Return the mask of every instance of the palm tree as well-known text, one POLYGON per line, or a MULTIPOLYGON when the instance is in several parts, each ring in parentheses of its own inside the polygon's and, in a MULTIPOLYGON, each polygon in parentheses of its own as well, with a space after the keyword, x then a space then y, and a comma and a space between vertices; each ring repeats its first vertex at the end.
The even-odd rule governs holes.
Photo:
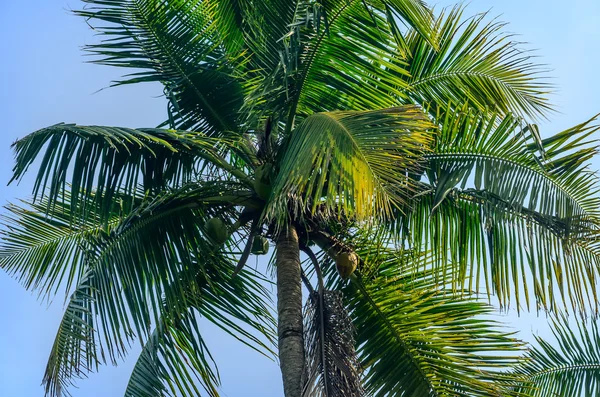
POLYGON ((584 309, 596 306, 598 200, 594 176, 585 166, 596 150, 585 141, 596 129, 593 120, 543 140, 536 126, 525 121, 544 116, 550 110, 541 71, 496 22, 486 23, 483 15, 464 20, 460 6, 436 17, 418 0, 310 1, 84 0, 88 6, 77 14, 86 18, 105 39, 88 47, 99 63, 136 70, 117 83, 161 82, 168 100, 168 119, 158 128, 138 129, 58 124, 32 133, 14 144, 16 155, 13 180, 19 180, 32 165, 38 168, 31 203, 6 206, 0 266, 45 297, 67 293, 67 303, 43 379, 48 395, 61 395, 73 382, 106 361, 116 363, 136 337, 144 344, 125 394, 131 396, 218 394, 218 374, 197 323, 202 317, 264 355, 278 354, 286 397, 375 395, 436 396, 524 395, 531 381, 518 365, 522 345, 487 317, 494 310, 472 293, 496 294, 502 306, 584 309), (271 282, 271 274, 245 268, 250 254, 264 255, 275 244, 273 266, 278 305, 274 314, 265 285, 271 282), (310 292, 303 311, 302 283, 310 292))

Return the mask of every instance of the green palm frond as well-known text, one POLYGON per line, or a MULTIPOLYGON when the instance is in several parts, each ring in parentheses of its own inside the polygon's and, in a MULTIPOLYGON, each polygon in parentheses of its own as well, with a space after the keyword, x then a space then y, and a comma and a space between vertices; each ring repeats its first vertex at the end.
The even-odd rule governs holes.
MULTIPOLYGON (((209 267, 203 275, 196 273, 194 284, 181 286, 176 281, 171 287, 186 295, 191 310, 182 313, 174 311, 168 307, 174 303, 165 298, 163 314, 150 337, 146 342, 130 377, 125 396, 129 397, 140 396, 197 396, 202 395, 197 386, 201 386, 210 396, 219 396, 216 388, 220 382, 217 369, 217 363, 213 360, 208 347, 202 337, 199 321, 202 317, 208 319, 238 339, 245 338, 245 334, 239 326, 232 323, 227 315, 239 321, 253 323, 252 317, 258 317, 252 310, 265 310, 261 305, 255 306, 248 305, 244 300, 254 294, 265 297, 264 291, 251 272, 244 271, 236 277, 231 277, 229 272, 209 267)), ((261 354, 268 354, 269 350, 265 349, 261 354)), ((181 281, 186 282, 187 277, 181 277, 181 281)))
POLYGON ((213 368, 214 364, 205 344, 198 332, 197 324, 192 323, 190 327, 180 321, 170 326, 162 322, 158 325, 146 343, 134 367, 124 395, 127 397, 198 396, 202 395, 197 383, 211 396, 218 396, 216 387, 219 381, 218 377, 213 368), (199 383, 197 379, 202 379, 199 383))
MULTIPOLYGON (((358 354, 365 371, 364 383, 367 394, 375 396, 478 396, 519 395, 510 391, 508 387, 514 378, 501 372, 519 362, 518 357, 522 344, 507 333, 500 331, 500 324, 490 318, 493 308, 465 295, 458 297, 443 289, 445 283, 432 273, 426 272, 415 274, 413 266, 404 266, 407 260, 407 253, 389 251, 385 247, 367 246, 356 251, 364 262, 365 275, 356 279, 343 289, 357 332, 358 354)), ((411 260, 429 260, 427 256, 420 257, 410 253, 411 260)))
POLYGON ((547 115, 552 108, 546 98, 552 87, 542 79, 543 71, 539 64, 533 63, 533 55, 520 49, 520 43, 513 40, 512 35, 504 32, 505 24, 497 21, 485 22, 486 14, 481 14, 463 21, 464 6, 457 6, 448 12, 444 11, 436 18, 434 30, 436 35, 437 48, 431 45, 429 41, 416 31, 409 32, 406 39, 410 54, 407 63, 409 67, 408 92, 417 103, 428 104, 434 108, 445 108, 449 102, 456 103, 468 102, 471 107, 483 111, 487 110, 504 114, 513 113, 534 118, 547 115))
POLYGON ((58 124, 32 133, 12 144, 16 153, 16 163, 13 169, 13 180, 19 180, 45 149, 35 181, 33 190, 35 196, 47 195, 50 207, 66 189, 66 183, 70 184, 72 212, 79 208, 82 215, 93 205, 99 206, 101 216, 106 216, 112 201, 118 194, 132 195, 142 183, 143 191, 154 194, 164 188, 176 186, 198 179, 203 171, 211 168, 227 172, 248 183, 248 179, 242 171, 230 165, 221 154, 224 150, 235 149, 238 141, 222 138, 211 138, 199 133, 154 129, 134 129, 114 127, 84 126, 69 124, 58 124), (88 193, 94 191, 93 198, 88 193))
MULTIPOLYGON (((49 357, 44 376, 43 382, 45 389, 46 395, 59 397, 65 395, 69 395, 68 388, 74 385, 75 379, 80 378, 91 372, 96 371, 100 363, 105 360, 103 348, 98 347, 99 342, 96 330, 96 323, 93 313, 94 297, 92 288, 88 279, 90 273, 84 273, 79 279, 74 291, 68 298, 68 302, 57 332, 49 357)), ((119 347, 124 349, 124 345, 119 347)))
MULTIPOLYGON (((424 1, 420 0, 380 0, 384 5, 383 9, 387 10, 387 21, 390 25, 395 26, 399 19, 405 25, 410 27, 426 40, 436 49, 438 45, 438 39, 435 34, 433 23, 433 14, 424 1)), ((405 43, 400 37, 400 45, 405 43)), ((400 35, 400 29, 394 35, 400 35)), ((375 0, 373 3, 378 4, 375 0)))
POLYGON ((286 34, 294 19, 296 13, 305 11, 298 7, 300 2, 295 0, 270 0, 255 2, 244 0, 238 0, 242 11, 244 32, 246 42, 252 54, 252 66, 265 78, 276 73, 280 66, 281 57, 284 50, 281 40, 286 34))
MULTIPOLYGON (((106 223, 101 222, 99 212, 88 212, 88 216, 74 224, 70 202, 70 197, 67 192, 64 200, 58 200, 48 212, 48 200, 44 199, 37 203, 10 204, 4 207, 7 213, 2 216, 0 236, 0 268, 17 278, 28 289, 38 290, 41 297, 49 298, 57 293, 60 287, 69 292, 73 283, 81 277, 84 259, 84 250, 87 240, 116 226, 121 216, 128 214, 128 209, 116 204, 120 200, 116 200, 106 223)), ((136 199, 125 199, 124 201, 131 202, 136 199)))
POLYGON ((539 336, 535 336, 537 343, 532 346, 528 352, 526 361, 515 371, 518 376, 522 377, 523 383, 521 390, 531 397, 551 397, 596 396, 600 391, 600 331, 597 319, 590 319, 586 320, 576 319, 571 320, 563 315, 552 318, 551 323, 555 341, 547 340, 539 336))
POLYGON ((397 223, 401 236, 418 249, 432 249, 443 269, 454 268, 458 283, 469 282, 469 288, 480 291, 480 283, 487 292, 497 294, 501 305, 507 305, 514 298, 520 308, 523 294, 528 305, 531 290, 539 307, 554 308, 560 300, 580 309, 597 301, 596 286, 598 275, 598 234, 600 201, 597 196, 598 187, 595 175, 587 169, 589 159, 596 151, 589 138, 597 129, 595 118, 568 130, 542 140, 536 139, 535 126, 523 126, 520 120, 509 115, 500 121, 493 117, 465 111, 457 115, 445 117, 432 152, 427 154, 426 179, 406 215, 399 214, 397 223))
POLYGON ((234 198, 223 194, 239 191, 240 185, 213 183, 199 187, 194 185, 161 195, 148 203, 140 206, 108 233, 103 233, 86 244, 85 271, 71 296, 53 348, 46 374, 45 383, 51 395, 71 383, 73 376, 79 376, 108 358, 112 362, 126 354, 127 347, 134 337, 146 338, 151 324, 158 324, 168 308, 167 315, 176 317, 193 306, 203 316, 216 323, 225 331, 258 350, 269 351, 270 347, 244 327, 250 327, 260 334, 270 338, 272 322, 269 309, 264 305, 264 293, 258 284, 252 285, 246 278, 238 284, 229 282, 236 262, 234 257, 215 246, 204 234, 203 225, 209 217, 218 215, 227 219, 233 215, 234 198), (194 306, 195 298, 189 298, 190 289, 201 290, 200 279, 206 279, 211 288, 207 290, 219 305, 205 308, 194 306))
POLYGON ((407 74, 404 54, 406 50, 402 36, 396 25, 395 18, 401 18, 403 22, 425 35, 429 39, 434 39, 432 28, 432 14, 421 1, 407 0, 380 1, 340 0, 321 2, 303 0, 297 2, 294 15, 285 33, 276 41, 279 45, 277 55, 280 61, 273 73, 255 87, 251 103, 256 104, 258 98, 265 102, 264 107, 286 122, 289 132, 296 117, 303 118, 312 113, 326 111, 379 109, 397 106, 400 98, 406 99, 405 93, 407 74), (404 80, 397 75, 406 75, 404 80))
POLYGON ((409 188, 405 173, 414 166, 429 143, 430 136, 427 130, 432 125, 419 108, 410 106, 364 112, 341 112, 319 113, 308 117, 293 132, 282 160, 279 174, 274 182, 270 205, 266 216, 279 217, 288 206, 288 201, 292 200, 296 213, 301 215, 306 207, 313 212, 322 204, 326 212, 344 211, 348 216, 354 216, 361 220, 365 220, 374 215, 389 215, 395 207, 403 203, 409 188))
POLYGON ((398 98, 406 98, 404 81, 395 75, 406 74, 406 68, 402 51, 398 49, 393 35, 386 22, 386 14, 382 11, 373 8, 360 1, 335 1, 326 3, 315 11, 299 15, 286 42, 288 46, 294 49, 286 63, 286 68, 298 72, 294 77, 294 87, 291 93, 292 99, 291 117, 297 115, 304 117, 315 112, 342 110, 362 110, 387 108, 397 106, 400 102, 398 98))
POLYGON ((307 397, 359 397, 364 394, 361 383, 360 374, 360 368, 355 349, 355 332, 352 321, 347 312, 340 291, 326 291, 312 293, 306 305, 305 314, 304 338, 306 347, 307 381, 302 394, 307 397))
POLYGON ((142 82, 161 82, 165 87, 165 94, 170 101, 171 122, 181 129, 201 130, 211 134, 221 134, 227 131, 237 131, 238 112, 243 102, 243 90, 239 74, 244 72, 241 66, 244 61, 239 42, 241 34, 236 32, 234 18, 227 10, 228 2, 145 0, 83 0, 88 6, 77 14, 89 20, 104 37, 103 41, 87 46, 87 51, 96 56, 95 62, 100 64, 138 69, 115 84, 126 84, 142 82))

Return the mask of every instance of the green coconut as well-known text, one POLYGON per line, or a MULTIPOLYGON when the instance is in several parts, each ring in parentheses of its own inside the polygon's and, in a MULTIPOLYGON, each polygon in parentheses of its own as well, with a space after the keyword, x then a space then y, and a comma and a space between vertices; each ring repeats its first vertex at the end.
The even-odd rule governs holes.
POLYGON ((256 236, 253 241, 251 252, 255 255, 266 255, 269 251, 269 243, 267 239, 265 237, 261 236, 256 236))
POLYGON ((229 237, 229 233, 227 227, 223 221, 220 218, 216 217, 208 220, 205 226, 206 233, 215 243, 219 244, 223 244, 229 237))
POLYGON ((268 199, 271 193, 271 178, 272 164, 265 164, 256 168, 255 172, 254 189, 259 197, 264 200, 268 199))
POLYGON ((336 267, 338 272, 343 279, 347 279, 355 270, 358 264, 358 259, 357 255, 353 252, 342 252, 337 256, 336 261, 336 267))

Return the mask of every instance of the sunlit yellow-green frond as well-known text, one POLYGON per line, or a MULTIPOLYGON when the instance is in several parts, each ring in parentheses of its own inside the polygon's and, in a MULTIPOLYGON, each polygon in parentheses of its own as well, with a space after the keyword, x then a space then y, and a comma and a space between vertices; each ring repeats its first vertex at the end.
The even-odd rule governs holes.
POLYGON ((333 213, 340 210, 349 216, 368 221, 371 217, 391 215, 393 209, 404 203, 411 186, 405 174, 415 167, 431 141, 431 123, 418 107, 408 106, 375 111, 318 113, 308 117, 292 132, 276 178, 266 216, 280 219, 290 204, 295 215, 302 216, 304 211, 314 212, 319 207, 333 213))

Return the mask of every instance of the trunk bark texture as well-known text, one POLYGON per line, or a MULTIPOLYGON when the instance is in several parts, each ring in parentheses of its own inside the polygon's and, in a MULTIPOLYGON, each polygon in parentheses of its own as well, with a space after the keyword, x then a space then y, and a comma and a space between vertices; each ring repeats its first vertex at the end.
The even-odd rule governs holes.
POLYGON ((276 251, 278 330, 278 344, 280 365, 283 379, 284 393, 285 397, 302 397, 302 376, 304 368, 304 354, 303 331, 301 276, 300 256, 298 236, 294 226, 289 226, 287 230, 283 230, 277 240, 276 251))

